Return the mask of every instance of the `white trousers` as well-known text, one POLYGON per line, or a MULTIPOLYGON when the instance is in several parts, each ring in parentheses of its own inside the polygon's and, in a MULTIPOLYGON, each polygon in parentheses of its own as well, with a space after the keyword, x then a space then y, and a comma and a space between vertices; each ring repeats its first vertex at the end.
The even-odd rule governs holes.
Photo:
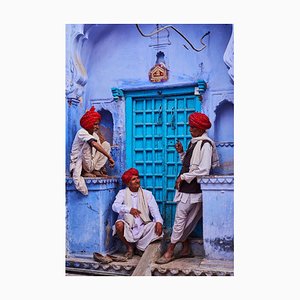
MULTIPOLYGON (((108 159, 108 158, 98 151, 94 151, 91 146, 87 143, 85 143, 77 160, 75 166, 73 173, 73 181, 76 189, 84 195, 88 195, 88 190, 84 179, 81 175, 82 169, 87 172, 91 172, 95 170, 100 170, 104 166, 108 159)), ((109 143, 105 141, 101 144, 104 149, 110 154, 111 147, 109 143)))
POLYGON ((195 228, 202 215, 202 202, 192 203, 192 205, 188 199, 187 203, 179 202, 177 204, 174 223, 172 232, 171 237, 171 243, 184 242, 195 228))
MULTIPOLYGON (((108 159, 108 158, 98 151, 94 151, 91 146, 87 143, 83 146, 82 153, 82 168, 87 172, 91 172, 95 170, 99 170, 104 166, 108 159)), ((110 144, 106 141, 105 141, 101 144, 104 149, 104 150, 110 154, 111 148, 110 144)))

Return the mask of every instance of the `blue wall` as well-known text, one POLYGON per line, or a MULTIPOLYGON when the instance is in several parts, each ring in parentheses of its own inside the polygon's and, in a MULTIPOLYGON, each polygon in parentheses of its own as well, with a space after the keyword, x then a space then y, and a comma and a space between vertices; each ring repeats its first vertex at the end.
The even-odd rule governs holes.
MULTIPOLYGON (((91 26, 86 33, 88 38, 82 47, 82 59, 83 63, 86 67, 88 78, 84 98, 86 101, 97 98, 106 98, 111 97, 111 87, 125 88, 147 86, 152 86, 156 85, 148 81, 148 72, 154 66, 156 59, 156 50, 148 46, 154 43, 153 39, 148 38, 141 35, 134 24, 119 25, 103 25, 91 26)), ((202 40, 208 46, 200 52, 194 51, 181 36, 174 31, 169 29, 169 40, 172 43, 161 50, 165 53, 166 64, 169 70, 169 78, 168 82, 156 84, 161 86, 191 82, 195 82, 200 79, 205 79, 213 89, 232 89, 232 83, 227 72, 228 69, 222 59, 232 31, 232 25, 188 25, 173 24, 175 28, 185 35, 196 48, 201 48, 200 38, 207 32, 211 33, 202 40), (184 44, 190 49, 188 50, 182 45, 184 44)), ((145 34, 155 31, 155 25, 146 25, 144 24, 139 26, 145 34)))

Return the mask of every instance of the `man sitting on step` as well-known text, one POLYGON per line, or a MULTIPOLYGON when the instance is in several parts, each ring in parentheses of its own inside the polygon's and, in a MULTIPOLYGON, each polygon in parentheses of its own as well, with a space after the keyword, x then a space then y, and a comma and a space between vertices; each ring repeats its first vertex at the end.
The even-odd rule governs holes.
POLYGON ((163 221, 156 201, 153 195, 150 191, 141 188, 139 174, 137 169, 131 168, 122 175, 122 181, 126 184, 126 188, 119 191, 112 206, 113 211, 119 213, 118 218, 113 227, 113 235, 117 234, 121 241, 125 244, 127 250, 125 257, 129 258, 133 257, 135 247, 140 251, 144 251, 150 243, 163 237, 163 221))

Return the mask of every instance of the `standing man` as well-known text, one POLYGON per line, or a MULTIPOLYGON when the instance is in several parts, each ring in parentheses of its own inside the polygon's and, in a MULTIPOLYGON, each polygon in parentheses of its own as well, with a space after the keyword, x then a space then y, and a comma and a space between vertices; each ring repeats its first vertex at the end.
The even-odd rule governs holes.
POLYGON ((102 176, 100 171, 107 161, 108 160, 110 164, 110 167, 114 167, 115 162, 110 155, 111 145, 105 140, 100 141, 99 135, 95 132, 99 130, 99 123, 101 119, 101 115, 95 111, 95 107, 93 105, 90 110, 85 113, 80 120, 81 129, 76 134, 73 142, 71 151, 70 170, 76 189, 86 196, 88 191, 83 177, 98 177, 102 176))
POLYGON ((215 144, 208 136, 206 132, 211 126, 209 118, 203 113, 196 112, 190 115, 189 120, 190 131, 192 138, 190 143, 186 152, 183 151, 183 145, 178 141, 175 146, 180 156, 182 163, 182 168, 176 181, 175 188, 176 190, 174 200, 177 204, 174 223, 171 237, 171 241, 164 255, 155 262, 162 265, 175 259, 174 254, 175 245, 179 242, 183 242, 183 247, 178 257, 191 257, 192 254, 188 238, 190 234, 196 226, 202 215, 202 192, 200 182, 202 176, 209 175, 211 167, 218 166, 218 159, 215 144))
POLYGON ((149 191, 141 188, 138 170, 134 168, 131 168, 122 174, 122 181, 126 184, 126 188, 119 191, 113 204, 112 209, 119 214, 118 218, 113 227, 113 235, 117 234, 121 241, 125 244, 127 251, 124 256, 132 259, 135 246, 140 253, 145 250, 150 243, 163 237, 163 220, 159 211, 159 209, 153 194, 149 191))

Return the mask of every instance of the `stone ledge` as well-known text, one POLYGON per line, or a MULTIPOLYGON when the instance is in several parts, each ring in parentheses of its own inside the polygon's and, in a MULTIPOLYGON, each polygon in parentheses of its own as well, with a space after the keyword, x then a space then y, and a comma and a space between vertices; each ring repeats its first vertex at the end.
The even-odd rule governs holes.
POLYGON ((133 274, 141 259, 140 257, 135 255, 134 257, 126 262, 113 262, 106 264, 99 263, 90 258, 66 258, 66 274, 88 275, 101 276, 130 276, 134 275, 141 276, 234 276, 234 265, 233 261, 219 260, 209 260, 199 256, 196 256, 192 258, 185 258, 177 259, 167 264, 163 265, 152 263, 148 266, 151 273, 146 273, 143 275, 137 274, 137 271, 133 274))
MULTIPOLYGON (((104 184, 111 183, 117 183, 119 182, 119 178, 115 177, 102 178, 100 177, 86 177, 85 180, 86 184, 93 184, 106 183, 104 184)), ((73 179, 71 177, 67 177, 66 180, 66 184, 70 184, 69 185, 73 184, 73 179)))
POLYGON ((233 184, 234 182, 234 176, 232 175, 209 175, 211 176, 206 176, 201 179, 200 183, 203 184, 233 184))
POLYGON ((215 260, 208 260, 202 257, 196 256, 192 258, 185 258, 177 259, 167 264, 163 265, 153 264, 151 267, 152 276, 234 276, 233 261, 215 260))

